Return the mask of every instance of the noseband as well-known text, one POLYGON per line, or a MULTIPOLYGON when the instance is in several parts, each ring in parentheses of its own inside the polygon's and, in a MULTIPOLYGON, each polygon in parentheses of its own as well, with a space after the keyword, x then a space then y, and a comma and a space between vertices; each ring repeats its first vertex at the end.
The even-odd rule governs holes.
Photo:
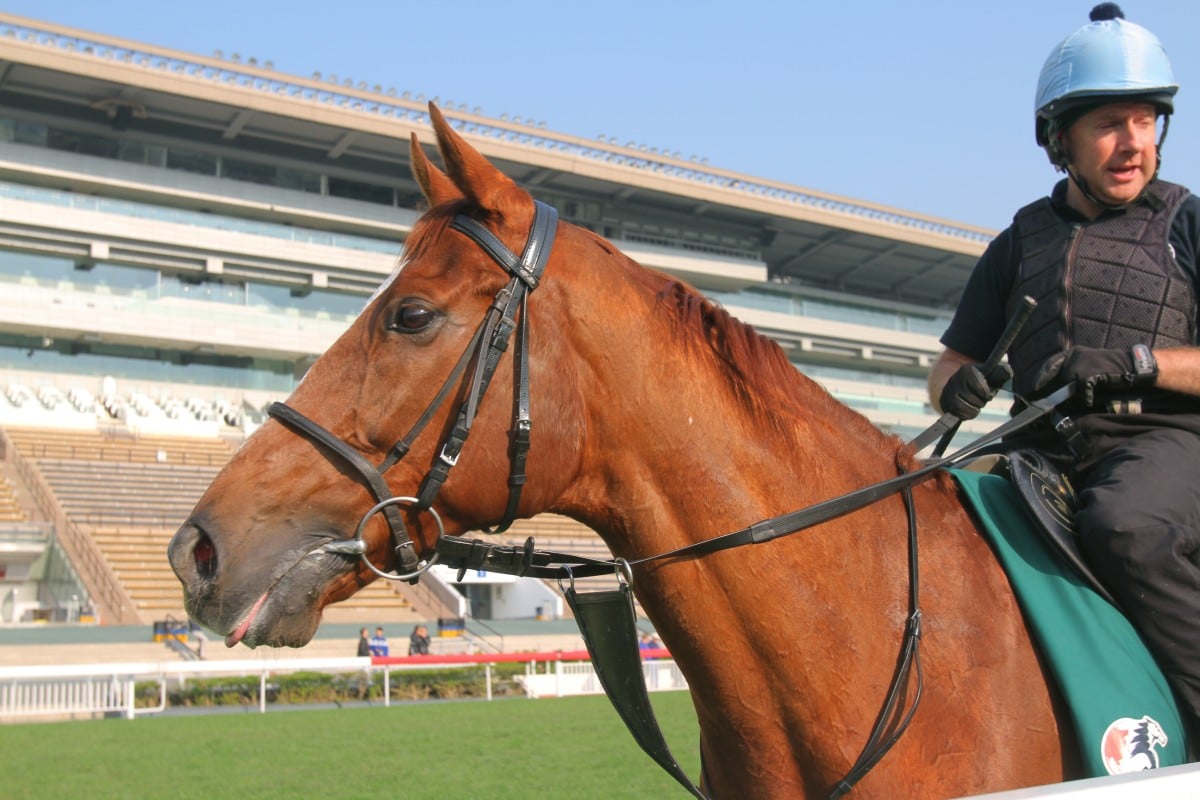
POLYGON ((378 502, 363 516, 352 539, 329 542, 323 551, 359 556, 376 575, 393 580, 415 581, 437 561, 437 553, 427 561, 421 559, 407 530, 398 505, 407 505, 433 515, 440 539, 445 530, 431 504, 460 456, 481 402, 513 332, 517 331, 513 419, 508 501, 503 519, 494 532, 505 531, 516 517, 522 489, 531 430, 527 330, 527 299, 542 277, 554 242, 557 225, 557 210, 537 200, 532 228, 519 258, 488 229, 463 213, 456 215, 449 227, 467 236, 484 250, 512 279, 497 293, 481 323, 441 388, 409 432, 392 446, 384 460, 377 467, 340 438, 282 402, 271 403, 267 413, 289 429, 331 453, 360 475, 378 502), (407 455, 414 441, 461 380, 469 365, 473 365, 468 391, 459 406, 455 425, 441 444, 436 459, 424 479, 416 497, 394 496, 383 474, 407 455), (389 526, 398 573, 385 573, 368 561, 363 534, 368 520, 381 512, 389 526))

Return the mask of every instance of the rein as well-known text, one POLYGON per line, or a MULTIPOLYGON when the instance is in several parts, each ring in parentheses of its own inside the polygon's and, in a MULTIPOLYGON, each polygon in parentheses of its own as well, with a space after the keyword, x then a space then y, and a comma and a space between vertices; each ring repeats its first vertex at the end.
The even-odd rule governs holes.
POLYGON ((1056 406, 1071 397, 1072 387, 1067 386, 1038 401, 1028 404, 1023 411, 988 433, 948 456, 926 462, 921 468, 802 509, 760 521, 742 529, 662 553, 630 561, 622 559, 593 559, 554 551, 534 549, 531 538, 522 546, 500 545, 454 536, 445 536, 438 542, 437 551, 443 563, 464 570, 484 570, 556 580, 568 580, 614 574, 624 576, 628 568, 653 561, 701 556, 745 545, 758 544, 799 532, 858 510, 927 480, 940 470, 949 468, 977 454, 987 446, 1020 431, 1053 412, 1056 406))
POLYGON ((654 561, 697 557, 740 546, 771 541, 848 514, 897 493, 903 496, 908 522, 909 556, 909 611, 897 667, 882 708, 860 756, 845 777, 834 786, 830 798, 843 797, 891 749, 912 721, 923 689, 919 653, 921 617, 918 601, 917 522, 911 489, 939 471, 972 456, 985 446, 1021 430, 1050 413, 1072 393, 1070 385, 1028 406, 1015 417, 948 457, 939 454, 954 432, 945 416, 913 442, 918 448, 942 435, 938 456, 915 471, 804 508, 755 523, 747 528, 634 561, 591 558, 536 549, 532 536, 521 547, 501 545, 446 534, 432 504, 459 458, 485 393, 511 337, 516 332, 515 370, 508 501, 501 522, 490 533, 505 531, 517 517, 531 433, 528 350, 528 294, 538 286, 553 245, 557 223, 556 210, 536 200, 532 229, 519 258, 480 223, 459 213, 449 226, 477 243, 511 278, 506 286, 498 292, 480 324, 440 389, 409 432, 393 445, 377 467, 335 435, 282 402, 273 403, 267 411, 272 418, 337 457, 360 476, 378 502, 362 518, 352 538, 326 543, 322 551, 358 557, 381 578, 414 582, 436 562, 459 569, 459 580, 468 569, 558 580, 578 622, 603 688, 641 748, 696 798, 705 797, 680 768, 667 747, 647 696, 636 640, 636 625, 630 589, 633 567, 654 561), (453 426, 415 497, 393 495, 383 474, 407 455, 414 441, 474 365, 453 426), (400 572, 386 573, 374 566, 366 556, 365 528, 375 513, 385 515, 400 572), (439 530, 433 554, 427 561, 419 558, 398 507, 403 504, 431 514, 439 530), (578 595, 574 579, 616 573, 619 589, 578 595), (905 711, 903 690, 915 670, 917 684, 911 704, 905 711))

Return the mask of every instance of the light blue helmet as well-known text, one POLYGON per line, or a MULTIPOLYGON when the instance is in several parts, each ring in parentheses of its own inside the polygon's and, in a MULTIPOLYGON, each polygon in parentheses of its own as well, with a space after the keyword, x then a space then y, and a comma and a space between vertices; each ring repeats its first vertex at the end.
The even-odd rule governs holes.
MULTIPOLYGON (((1064 130, 1083 111, 1103 103, 1121 100, 1151 102, 1166 116, 1173 112, 1173 98, 1178 89, 1167 54, 1157 37, 1145 28, 1125 20, 1122 10, 1114 3, 1103 3, 1093 8, 1090 17, 1092 21, 1063 40, 1047 58, 1039 76, 1035 105, 1035 131, 1038 144, 1045 147, 1051 144, 1049 132, 1052 126, 1064 130)), ((1058 164, 1052 151, 1050 158, 1058 164)))

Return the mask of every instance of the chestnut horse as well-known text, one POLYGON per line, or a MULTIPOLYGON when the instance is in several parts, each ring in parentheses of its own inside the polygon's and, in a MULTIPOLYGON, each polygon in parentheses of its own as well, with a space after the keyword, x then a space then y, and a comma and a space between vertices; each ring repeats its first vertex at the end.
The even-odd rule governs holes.
MULTIPOLYGON (((597 531, 617 557, 634 561, 688 545, 891 478, 917 466, 901 440, 883 433, 796 370, 779 347, 684 284, 634 263, 598 235, 564 222, 547 224, 533 199, 465 142, 433 107, 429 110, 446 171, 436 168, 413 136, 413 171, 431 207, 407 239, 402 264, 301 382, 287 403, 294 416, 277 414, 250 437, 214 481, 170 544, 170 560, 184 587, 188 613, 236 645, 302 646, 312 638, 325 606, 348 597, 385 570, 408 572, 433 553, 438 535, 485 529, 512 514, 564 513, 597 531), (470 388, 475 364, 461 365, 482 326, 515 285, 530 298, 519 316, 529 339, 499 354, 491 391, 478 401, 470 388), (514 408, 526 387, 533 423, 526 479, 518 495, 511 488, 514 408), (496 251, 527 255, 541 246, 538 277, 500 268, 496 251), (441 467, 431 512, 410 501, 441 467), (448 459, 444 449, 466 417, 474 436, 448 459), (330 436, 297 435, 299 419, 330 436)), ((870 735, 891 684, 909 611, 908 524, 903 498, 895 495, 814 528, 756 546, 642 563, 633 568, 633 589, 690 684, 701 733, 704 790, 711 798, 824 798, 852 766, 870 735)), ((944 798, 1054 782, 1078 775, 1070 734, 1004 574, 944 474, 913 488, 919 528, 924 692, 910 728, 854 790, 862 798, 944 798)))

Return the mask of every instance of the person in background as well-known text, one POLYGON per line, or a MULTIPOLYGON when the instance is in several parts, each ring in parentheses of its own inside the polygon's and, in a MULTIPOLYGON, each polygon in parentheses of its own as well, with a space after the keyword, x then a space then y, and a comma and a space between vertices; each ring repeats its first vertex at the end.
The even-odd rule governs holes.
POLYGON ((936 409, 971 419, 1009 377, 1019 405, 1070 385, 1075 393, 1051 420, 1011 444, 1035 448, 1063 470, 1078 494, 1077 527, 1085 560, 1119 603, 1158 660, 1195 735, 1200 733, 1200 380, 1200 350, 1197 346, 1200 237, 1200 200, 1183 187, 1158 179, 1162 148, 1178 88, 1165 49, 1151 32, 1126 20, 1116 3, 1104 3, 1093 8, 1090 22, 1062 41, 1046 60, 1039 77, 1035 105, 1035 136, 1056 169, 1066 174, 1049 195, 1019 210, 1010 226, 995 238, 974 268, 930 374, 929 393, 936 409), (1025 295, 1039 302, 1007 354, 1010 367, 984 375, 981 366, 1025 295))
POLYGON ((416 625, 410 636, 408 655, 429 655, 430 639, 426 625, 416 625))
POLYGON ((386 657, 389 653, 389 647, 384 632, 383 628, 380 626, 375 628, 375 635, 369 641, 370 652, 372 656, 381 657, 386 657))
POLYGON ((371 642, 368 633, 368 629, 365 627, 360 629, 360 636, 357 648, 357 657, 367 657, 372 655, 371 648, 371 642))

